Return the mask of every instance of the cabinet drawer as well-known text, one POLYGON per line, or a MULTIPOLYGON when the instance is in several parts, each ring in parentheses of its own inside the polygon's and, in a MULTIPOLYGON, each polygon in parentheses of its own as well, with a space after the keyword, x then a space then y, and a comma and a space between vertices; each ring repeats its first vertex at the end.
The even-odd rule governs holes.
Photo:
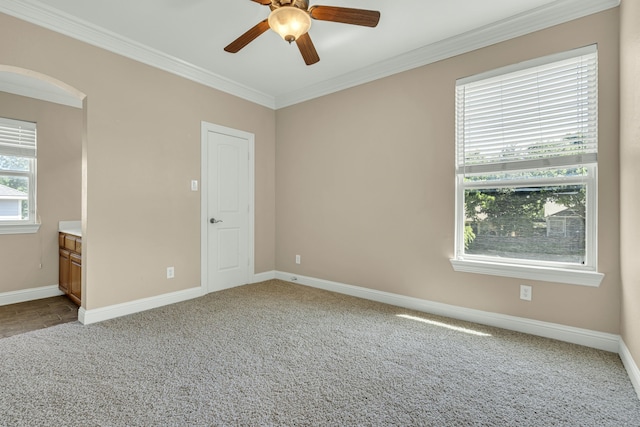
POLYGON ((60 257, 68 260, 70 256, 70 252, 69 251, 62 248, 59 248, 59 255, 60 257))
POLYGON ((71 251, 75 251, 76 241, 76 237, 71 235, 65 234, 64 239, 64 247, 69 250, 71 251))
POLYGON ((79 266, 81 266, 82 261, 81 256, 75 253, 70 253, 69 257, 72 263, 74 263, 79 266))
POLYGON ((75 251, 80 254, 82 253, 82 240, 80 237, 76 237, 75 246, 75 251))
POLYGON ((65 246, 65 234, 60 232, 59 235, 59 242, 58 246, 61 248, 65 246))

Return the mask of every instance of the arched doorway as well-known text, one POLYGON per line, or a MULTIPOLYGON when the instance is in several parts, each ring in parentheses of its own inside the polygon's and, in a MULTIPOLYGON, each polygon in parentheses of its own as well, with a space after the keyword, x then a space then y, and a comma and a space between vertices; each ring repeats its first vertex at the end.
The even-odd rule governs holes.
MULTIPOLYGON (((83 153, 86 149, 86 95, 72 86, 39 72, 9 65, 0 64, 0 116, 12 119, 37 122, 38 148, 36 190, 36 220, 40 229, 31 235, 17 233, 3 240, 4 244, 0 244, 0 256, 4 256, 7 265, 12 266, 13 275, 8 282, 7 288, 0 288, 0 304, 4 303, 2 297, 8 295, 17 302, 43 298, 57 290, 58 276, 57 232, 60 221, 79 220, 81 230, 86 222, 85 206, 86 194, 86 167, 83 153)), ((86 272, 82 271, 82 294, 83 292, 86 272)))

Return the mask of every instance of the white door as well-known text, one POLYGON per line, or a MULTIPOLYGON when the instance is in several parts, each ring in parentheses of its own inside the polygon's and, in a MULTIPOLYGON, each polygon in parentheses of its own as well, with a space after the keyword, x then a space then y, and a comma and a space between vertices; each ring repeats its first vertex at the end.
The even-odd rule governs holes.
POLYGON ((203 197, 206 197, 206 212, 203 237, 206 235, 206 275, 206 291, 211 292, 249 283, 253 271, 252 254, 253 245, 252 218, 253 206, 250 188, 250 178, 253 174, 250 165, 250 136, 242 132, 203 123, 203 159, 206 153, 206 183, 203 187, 203 197), (206 149, 204 142, 206 130, 206 149))

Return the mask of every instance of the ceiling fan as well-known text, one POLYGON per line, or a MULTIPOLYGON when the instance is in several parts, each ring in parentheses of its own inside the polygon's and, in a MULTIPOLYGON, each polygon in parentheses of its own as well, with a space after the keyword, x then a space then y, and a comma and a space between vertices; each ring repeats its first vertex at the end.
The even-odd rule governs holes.
POLYGON ((307 66, 317 63, 320 59, 308 33, 311 23, 311 19, 372 27, 376 27, 380 18, 380 11, 328 6, 313 6, 309 7, 308 0, 250 0, 265 6, 269 6, 271 12, 268 18, 260 22, 250 29, 223 49, 228 52, 236 53, 270 28, 280 35, 284 40, 290 43, 295 41, 307 66))

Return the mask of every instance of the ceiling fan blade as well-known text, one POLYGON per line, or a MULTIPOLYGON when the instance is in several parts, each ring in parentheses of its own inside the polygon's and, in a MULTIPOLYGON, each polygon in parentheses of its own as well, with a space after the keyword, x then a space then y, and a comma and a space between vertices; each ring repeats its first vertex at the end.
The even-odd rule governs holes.
POLYGON ((312 6, 308 12, 313 19, 337 22, 341 23, 365 26, 372 27, 376 27, 380 18, 380 12, 371 10, 357 9, 329 6, 312 6))
POLYGON ((305 34, 296 39, 296 43, 302 55, 306 65, 311 65, 317 63, 320 59, 308 33, 305 34))
POLYGON ((251 0, 251 1, 264 5, 269 5, 271 4, 271 0, 251 0))
POLYGON ((257 24, 224 48, 225 51, 232 53, 236 53, 247 45, 270 28, 267 19, 265 19, 257 24))

